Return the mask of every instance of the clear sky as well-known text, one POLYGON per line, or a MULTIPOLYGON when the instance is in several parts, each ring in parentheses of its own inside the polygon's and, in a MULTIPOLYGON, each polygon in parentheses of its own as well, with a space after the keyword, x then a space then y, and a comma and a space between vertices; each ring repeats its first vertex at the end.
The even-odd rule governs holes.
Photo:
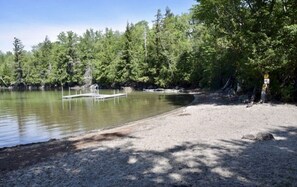
POLYGON ((0 0, 0 51, 4 52, 8 51, 12 51, 13 45, 12 47, 13 38, 16 37, 20 39, 25 47, 26 50, 31 50, 31 47, 43 41, 46 35, 48 36, 50 40, 55 41, 58 34, 63 31, 72 31, 78 34, 82 34, 87 29, 92 28, 96 30, 103 30, 107 27, 115 30, 124 31, 127 22, 135 23, 142 20, 147 20, 150 24, 154 19, 158 8, 161 9, 164 14, 166 6, 168 6, 174 14, 188 13, 192 5, 196 4, 196 0, 0 0))

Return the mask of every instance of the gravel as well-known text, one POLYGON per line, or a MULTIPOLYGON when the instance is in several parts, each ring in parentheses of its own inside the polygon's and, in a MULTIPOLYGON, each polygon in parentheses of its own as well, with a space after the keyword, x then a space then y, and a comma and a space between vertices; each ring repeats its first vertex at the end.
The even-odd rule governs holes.
MULTIPOLYGON (((197 100, 192 105, 155 117, 139 121, 117 128, 104 131, 104 133, 112 133, 120 131, 129 131, 129 135, 102 141, 95 141, 91 144, 75 144, 77 150, 63 152, 51 157, 47 160, 4 173, 0 174, 0 186, 142 186, 297 186, 297 107, 293 105, 281 104, 277 105, 267 104, 255 105, 249 108, 239 104, 223 104, 219 102, 207 100, 205 103, 198 95, 197 100), (254 141, 240 138, 246 134, 263 133, 272 133, 276 140, 262 141, 254 141)), ((70 138, 69 141, 74 141, 82 137, 91 136, 87 134, 79 137, 70 138)), ((94 132, 90 135, 98 134, 103 132, 94 132)))

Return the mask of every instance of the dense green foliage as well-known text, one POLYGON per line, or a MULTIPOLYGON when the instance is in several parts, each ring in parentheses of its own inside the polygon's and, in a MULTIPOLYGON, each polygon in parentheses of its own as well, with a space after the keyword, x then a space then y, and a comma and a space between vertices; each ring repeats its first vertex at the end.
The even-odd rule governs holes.
POLYGON ((297 17, 297 2, 293 0, 262 0, 258 1, 254 0, 201 0, 199 6, 194 6, 194 16, 197 23, 206 27, 205 35, 207 35, 207 39, 202 39, 202 45, 196 46, 201 49, 198 55, 205 58, 201 63, 202 69, 208 71, 206 76, 202 76, 210 86, 220 87, 227 77, 233 77, 245 92, 256 87, 259 91, 263 82, 263 75, 267 72, 270 76, 271 82, 270 86, 271 94, 276 98, 284 100, 290 100, 297 99, 297 64, 296 55, 297 39, 296 35, 297 17))
POLYGON ((14 54, 9 52, 5 54, 0 52, 0 86, 6 86, 24 84, 28 86, 64 86, 87 85, 94 83, 107 87, 120 86, 124 85, 138 87, 156 86, 161 87, 199 87, 215 89, 222 88, 228 80, 232 80, 232 86, 235 91, 250 92, 255 89, 260 92, 263 81, 263 75, 268 73, 271 79, 270 90, 271 95, 275 98, 287 101, 297 100, 297 4, 295 0, 197 0, 197 4, 193 6, 188 14, 174 15, 168 7, 163 15, 160 9, 157 12, 151 28, 146 20, 133 24, 128 22, 124 33, 108 29, 101 31, 87 30, 81 37, 71 31, 59 33, 57 41, 52 42, 46 37, 44 41, 36 46, 29 52, 24 51, 20 39, 14 39, 14 54))

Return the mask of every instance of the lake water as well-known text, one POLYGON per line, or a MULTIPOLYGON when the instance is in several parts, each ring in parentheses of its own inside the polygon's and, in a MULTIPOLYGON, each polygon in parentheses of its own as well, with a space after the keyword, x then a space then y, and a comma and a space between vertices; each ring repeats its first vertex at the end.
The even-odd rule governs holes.
MULTIPOLYGON (((130 93, 127 97, 115 98, 103 101, 95 100, 91 98, 85 98, 66 100, 61 99, 62 95, 61 91, 32 91, 22 92, 0 91, 0 147, 8 147, 20 144, 25 144, 46 141, 55 138, 60 138, 85 132, 93 130, 111 127, 163 113, 188 104, 192 101, 193 97, 189 95, 156 93, 134 92, 130 93)), ((100 90, 100 93, 111 94, 115 92, 111 90, 100 90)), ((77 93, 72 90, 71 94, 77 93)))

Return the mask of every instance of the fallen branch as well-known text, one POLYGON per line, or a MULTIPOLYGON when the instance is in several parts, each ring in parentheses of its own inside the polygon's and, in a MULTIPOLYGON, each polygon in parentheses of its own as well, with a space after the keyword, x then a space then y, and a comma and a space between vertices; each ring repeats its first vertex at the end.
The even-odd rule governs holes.
POLYGON ((253 106, 255 100, 256 90, 256 85, 253 90, 253 94, 252 94, 250 102, 246 107, 248 108, 253 106))
POLYGON ((3 83, 5 87, 8 87, 6 83, 5 82, 1 76, 0 79, 3 83))

